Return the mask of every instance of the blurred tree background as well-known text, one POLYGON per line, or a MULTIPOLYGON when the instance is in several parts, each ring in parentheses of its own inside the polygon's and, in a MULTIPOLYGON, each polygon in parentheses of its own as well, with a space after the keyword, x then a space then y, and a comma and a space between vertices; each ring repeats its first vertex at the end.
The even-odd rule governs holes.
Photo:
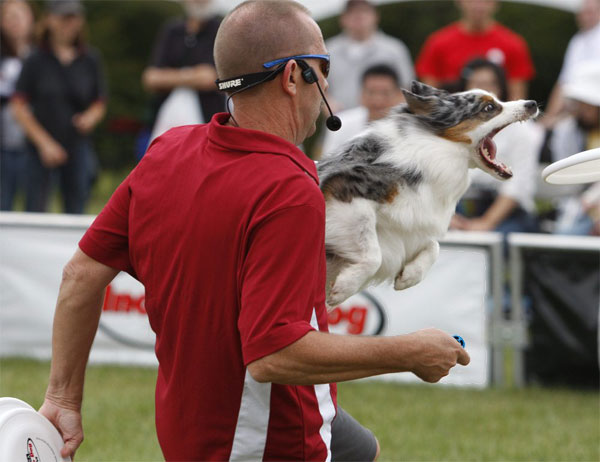
MULTIPOLYGON (((162 0, 95 0, 85 2, 89 42, 102 53, 109 89, 108 112, 104 121, 95 133, 95 144, 103 170, 126 171, 135 166, 136 138, 149 118, 150 96, 142 89, 141 74, 149 60, 156 37, 162 25, 170 18, 182 15, 181 7, 177 2, 162 0)), ((522 35, 529 44, 537 74, 530 87, 530 97, 537 100, 543 106, 558 75, 568 41, 577 30, 573 14, 565 11, 530 4, 502 2, 496 17, 500 22, 522 35)), ((453 1, 407 1, 379 6, 383 31, 404 41, 410 50, 414 61, 426 37, 431 33, 459 17, 453 1)), ((337 16, 320 21, 326 39, 340 31, 337 16)), ((44 12, 44 0, 33 0, 33 4, 38 17, 44 12)), ((312 155, 319 133, 306 142, 307 149, 312 155)))

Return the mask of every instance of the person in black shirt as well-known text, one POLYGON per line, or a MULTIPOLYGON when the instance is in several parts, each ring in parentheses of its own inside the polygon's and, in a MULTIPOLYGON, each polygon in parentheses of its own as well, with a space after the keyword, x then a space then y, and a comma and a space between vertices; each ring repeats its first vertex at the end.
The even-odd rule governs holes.
POLYGON ((221 19, 213 15, 212 0, 181 0, 187 18, 169 21, 163 28, 155 45, 150 65, 146 68, 142 76, 142 82, 146 90, 156 94, 155 113, 173 90, 179 87, 187 87, 197 90, 204 121, 208 122, 214 114, 225 110, 225 101, 223 95, 217 91, 215 81, 217 77, 214 65, 213 52, 214 41, 221 19))
POLYGON ((81 2, 72 0, 49 0, 48 13, 39 46, 26 60, 16 86, 16 92, 11 101, 15 117, 23 128, 29 140, 26 186, 26 211, 41 212, 46 211, 53 178, 58 173, 66 213, 83 213, 90 190, 97 162, 90 143, 90 134, 105 114, 106 107, 105 102, 106 93, 99 54, 85 44, 82 34, 85 21, 81 2))

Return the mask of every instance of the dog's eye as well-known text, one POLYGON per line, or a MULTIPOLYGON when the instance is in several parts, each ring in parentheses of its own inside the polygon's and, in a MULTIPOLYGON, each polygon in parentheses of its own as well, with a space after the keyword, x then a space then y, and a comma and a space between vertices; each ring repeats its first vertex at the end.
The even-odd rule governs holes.
POLYGON ((484 112, 488 113, 493 111, 495 109, 495 105, 491 103, 490 103, 485 106, 484 105, 483 112, 484 112))

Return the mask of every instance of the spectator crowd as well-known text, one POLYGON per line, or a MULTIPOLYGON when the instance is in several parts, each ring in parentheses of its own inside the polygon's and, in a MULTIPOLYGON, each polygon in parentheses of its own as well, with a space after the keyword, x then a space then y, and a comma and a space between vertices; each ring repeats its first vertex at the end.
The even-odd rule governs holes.
MULTIPOLYGON (((17 195, 24 197, 24 210, 32 212, 47 212, 54 189, 60 189, 64 213, 84 213, 99 168, 91 137, 106 113, 108 96, 100 52, 89 45, 85 32, 86 15, 85 3, 77 0, 44 0, 45 10, 36 23, 32 9, 26 0, 2 0, 1 9, 0 99, 1 103, 0 174, 0 210, 14 210, 17 195)), ((490 0, 456 0, 459 19, 433 32, 425 39, 413 61, 408 47, 399 39, 381 31, 379 9, 369 0, 347 0, 339 17, 340 33, 325 41, 331 57, 328 99, 343 124, 339 132, 322 131, 317 150, 322 156, 328 156, 373 121, 385 117, 390 108, 403 102, 402 90, 414 79, 452 92, 481 87, 503 100, 526 99, 536 71, 526 40, 494 18, 501 2, 490 0)), ((572 37, 565 52, 562 67, 540 120, 508 127, 495 137, 499 158, 513 167, 514 178, 504 183, 472 170, 472 184, 459 204, 451 226, 456 229, 583 234, 599 233, 599 186, 550 190, 542 186, 539 173, 544 165, 588 149, 600 148, 600 0, 583 0, 575 16, 579 31, 572 37), (551 203, 550 213, 539 203, 551 203)), ((216 90, 213 46, 221 18, 215 14, 215 0, 181 0, 184 19, 169 20, 157 35, 150 60, 140 79, 153 108, 147 144, 173 126, 207 122, 217 113, 226 110, 226 99, 216 90)))

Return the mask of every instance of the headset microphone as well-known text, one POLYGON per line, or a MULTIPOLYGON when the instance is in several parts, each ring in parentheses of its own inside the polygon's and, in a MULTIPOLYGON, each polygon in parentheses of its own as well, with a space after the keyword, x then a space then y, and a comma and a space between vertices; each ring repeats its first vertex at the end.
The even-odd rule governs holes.
POLYGON ((340 129, 342 125, 341 119, 338 117, 332 114, 331 116, 327 118, 326 122, 326 126, 329 130, 334 131, 336 131, 340 129))
POLYGON ((326 127, 332 131, 336 131, 340 129, 342 125, 342 122, 340 118, 334 115, 320 86, 318 78, 314 70, 304 61, 300 59, 296 59, 297 62, 302 70, 302 75, 304 80, 309 84, 316 83, 317 87, 326 106, 330 114, 330 115, 326 120, 326 127))
POLYGON ((341 128, 342 124, 341 119, 333 114, 331 109, 319 84, 317 80, 317 86, 325 103, 330 115, 326 120, 326 127, 331 131, 337 131, 341 128))

